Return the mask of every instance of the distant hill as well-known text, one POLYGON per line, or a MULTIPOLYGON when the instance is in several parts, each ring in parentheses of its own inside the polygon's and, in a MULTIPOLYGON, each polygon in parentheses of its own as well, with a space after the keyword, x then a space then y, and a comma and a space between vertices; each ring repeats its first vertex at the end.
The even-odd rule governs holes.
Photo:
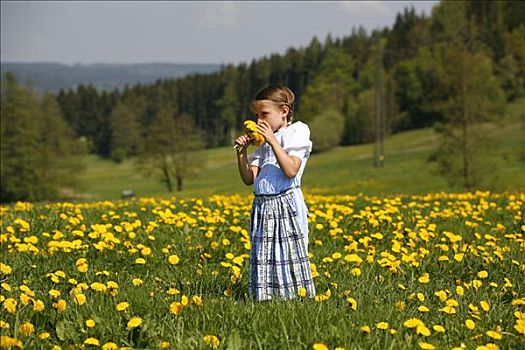
POLYGON ((112 90, 116 88, 123 88, 126 84, 131 85, 139 83, 151 83, 159 79, 177 78, 194 73, 211 73, 219 70, 221 66, 217 64, 189 64, 167 63, 123 64, 78 64, 70 65, 55 63, 2 63, 1 68, 2 77, 7 70, 13 72, 20 82, 30 81, 36 90, 57 92, 61 89, 75 88, 79 85, 93 84, 98 90, 112 90))

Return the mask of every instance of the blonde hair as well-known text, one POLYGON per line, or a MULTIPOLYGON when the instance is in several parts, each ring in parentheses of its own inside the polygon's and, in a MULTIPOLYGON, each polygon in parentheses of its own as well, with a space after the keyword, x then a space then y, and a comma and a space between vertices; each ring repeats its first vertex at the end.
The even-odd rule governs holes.
POLYGON ((288 124, 292 123, 294 114, 293 105, 295 100, 295 96, 291 89, 285 86, 279 85, 270 85, 258 91, 254 97, 251 106, 253 111, 255 102, 262 100, 268 100, 273 102, 280 108, 287 106, 289 111, 287 117, 288 124))

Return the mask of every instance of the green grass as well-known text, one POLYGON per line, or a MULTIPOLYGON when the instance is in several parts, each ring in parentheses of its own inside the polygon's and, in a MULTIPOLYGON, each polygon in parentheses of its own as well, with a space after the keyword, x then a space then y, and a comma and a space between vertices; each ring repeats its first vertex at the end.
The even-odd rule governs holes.
MULTIPOLYGON (((382 168, 373 167, 373 144, 339 147, 324 153, 311 155, 303 179, 303 189, 305 193, 333 194, 354 194, 358 193, 373 194, 403 193, 410 194, 444 191, 456 191, 462 189, 449 187, 443 177, 436 173, 436 164, 428 162, 427 158, 438 145, 438 136, 433 129, 427 128, 392 135, 387 138, 385 144, 385 162, 382 168)), ((519 151, 525 148, 523 137, 525 130, 524 122, 525 98, 509 105, 506 113, 499 124, 491 124, 486 127, 486 133, 492 140, 488 152, 484 152, 483 159, 485 164, 482 171, 490 176, 483 188, 489 188, 496 191, 525 191, 525 161, 519 159, 519 151)), ((86 171, 81 175, 81 180, 85 185, 84 193, 92 200, 111 199, 118 199, 123 189, 132 189, 137 196, 170 196, 164 185, 152 178, 146 178, 136 168, 131 159, 119 164, 91 155, 85 158, 86 171)), ((180 197, 207 196, 213 194, 249 193, 252 188, 244 186, 239 178, 234 151, 230 146, 198 152, 195 157, 201 160, 203 170, 185 181, 183 191, 172 193, 180 197)))
POLYGON ((64 348, 80 348, 87 338, 96 338, 101 345, 110 342, 136 349, 158 349, 161 341, 170 342, 170 349, 212 349, 202 340, 205 335, 218 336, 220 349, 311 349, 315 343, 348 349, 418 349, 421 342, 433 344, 438 349, 451 349, 465 344, 468 350, 491 342, 503 349, 520 349, 525 339, 515 328, 518 310, 524 312, 524 282, 523 219, 524 195, 440 194, 433 196, 364 196, 306 197, 310 211, 309 253, 318 273, 314 280, 318 296, 331 291, 331 296, 322 302, 306 298, 284 301, 254 302, 248 295, 249 251, 236 227, 249 228, 250 196, 195 200, 138 199, 97 203, 37 205, 24 209, 22 205, 2 207, 0 261, 13 269, 8 274, 2 266, 0 295, 19 301, 13 314, 2 306, 1 320, 10 324, 0 329, 0 335, 18 338, 27 349, 51 349, 56 343, 64 348), (232 283, 233 269, 221 265, 228 253, 246 257, 239 264, 241 277, 232 283), (170 303, 182 301, 182 295, 202 297, 203 305, 187 304, 177 316, 170 312, 170 303), (421 335, 403 325, 409 318, 418 318, 429 328, 431 335, 421 335), (441 310, 446 304, 435 295, 439 291, 447 291, 447 299, 457 301, 456 313, 448 314, 441 310), (90 288, 93 282, 105 283, 116 281, 118 289, 115 295, 90 288), (76 283, 85 283, 86 304, 76 305, 73 298, 76 283), (34 312, 31 301, 25 306, 21 301, 25 292, 46 305, 42 312, 34 312), (132 330, 125 326, 134 315, 143 319, 142 325, 132 330), (20 326, 28 321, 35 329, 31 335, 21 335, 20 326), (83 273, 75 267, 78 258, 87 258, 88 270, 83 273), (68 304, 64 311, 56 310, 52 304, 61 298, 68 304), (491 339, 485 332, 497 329, 502 340, 491 339), (174 253, 180 257, 178 265, 170 265, 168 257, 174 253), (129 302, 127 311, 116 311, 116 304, 129 302), (361 263, 345 259, 348 254, 355 254, 362 259, 361 263), (52 289, 60 291, 62 296, 54 300, 49 293, 52 289), (348 301, 349 296, 357 301, 357 310, 352 310, 348 301), (464 324, 469 318, 477 324, 471 331, 464 324), (65 273, 56 282, 50 276, 58 271, 65 273), (88 318, 97 321, 94 328, 85 326, 88 318), (425 272, 429 274, 429 283, 418 281, 425 272), (443 325, 445 333, 434 331, 433 325, 443 325), (388 330, 379 329, 378 322, 388 322, 388 330), (138 277, 145 283, 137 287, 131 283, 138 277), (45 331, 50 337, 42 341, 37 336, 45 331), (178 288, 179 294, 168 294, 169 288, 178 288), (95 227, 104 224, 110 235, 95 227), (456 253, 464 253, 463 260, 455 260, 456 253), (481 302, 488 302, 489 310, 482 310, 481 302), (370 334, 361 331, 362 326, 370 326, 370 334), (393 262, 400 262, 394 270, 387 265, 393 262), (429 308, 428 313, 417 310, 423 305, 429 308), (138 257, 146 259, 144 264, 135 263, 138 257), (461 238, 455 244, 450 233, 461 238), (416 293, 421 293, 426 300, 415 298, 416 293), (74 249, 67 242, 80 242, 74 249), (404 308, 396 308, 398 302, 406 303, 404 308), (473 312, 470 305, 479 308, 478 314, 473 312), (458 293, 457 286, 462 286, 465 293, 458 293), (230 288, 232 296, 223 294, 230 288), (351 272, 360 269, 360 276, 351 272))

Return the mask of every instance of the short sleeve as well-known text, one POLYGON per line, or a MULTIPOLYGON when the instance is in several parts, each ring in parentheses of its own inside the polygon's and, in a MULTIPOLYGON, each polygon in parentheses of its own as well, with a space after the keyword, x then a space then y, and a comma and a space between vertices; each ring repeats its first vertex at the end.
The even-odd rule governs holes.
POLYGON ((259 146, 259 148, 258 146, 250 157, 249 155, 249 162, 250 166, 255 166, 260 167, 261 155, 261 146, 259 146))
POLYGON ((312 143, 310 139, 310 131, 309 126, 302 122, 297 122, 288 127, 287 133, 283 137, 283 150, 291 156, 296 156, 302 159, 308 156, 312 149, 312 143))

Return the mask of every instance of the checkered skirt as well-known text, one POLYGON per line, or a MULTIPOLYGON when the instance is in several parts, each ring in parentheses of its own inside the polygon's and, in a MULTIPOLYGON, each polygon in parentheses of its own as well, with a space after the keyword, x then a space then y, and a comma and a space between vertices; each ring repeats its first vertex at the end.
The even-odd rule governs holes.
POLYGON ((297 218, 298 214, 294 200, 292 189, 276 195, 256 195, 252 207, 250 227, 250 242, 251 240, 249 294, 257 300, 269 300, 275 297, 290 299, 297 297, 299 288, 305 288, 307 297, 315 297, 315 290, 311 268, 304 237, 307 232, 302 232, 297 218))

